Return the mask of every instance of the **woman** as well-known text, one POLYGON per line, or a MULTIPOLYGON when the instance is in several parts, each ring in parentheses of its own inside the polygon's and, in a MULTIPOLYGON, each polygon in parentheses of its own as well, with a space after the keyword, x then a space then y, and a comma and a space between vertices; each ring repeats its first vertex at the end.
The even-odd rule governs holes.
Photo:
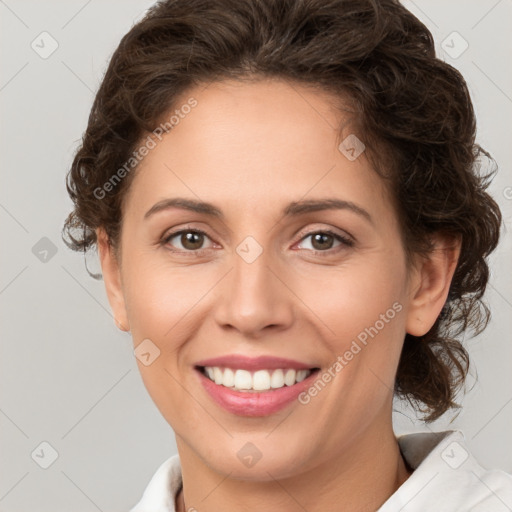
POLYGON ((350 511, 509 510, 512 505, 512 477, 501 471, 483 469, 470 454, 460 431, 395 436, 392 426, 393 395, 406 398, 431 422, 450 409, 468 371, 468 355, 459 339, 469 325, 483 330, 489 314, 481 301, 488 279, 487 255, 497 246, 502 214, 486 190, 489 176, 480 176, 476 158, 486 152, 475 143, 475 117, 465 81, 455 69, 435 57, 433 39, 427 28, 395 0, 172 0, 159 2, 123 38, 114 54, 93 105, 87 129, 68 176, 68 190, 75 206, 64 227, 74 250, 98 249, 108 298, 119 329, 130 332, 142 378, 151 397, 174 431, 179 454, 162 463, 133 512, 264 510, 350 511))

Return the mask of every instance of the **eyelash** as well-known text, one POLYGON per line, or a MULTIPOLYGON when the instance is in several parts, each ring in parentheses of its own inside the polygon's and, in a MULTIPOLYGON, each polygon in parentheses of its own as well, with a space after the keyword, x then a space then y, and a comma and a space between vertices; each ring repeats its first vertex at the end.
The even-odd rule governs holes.
MULTIPOLYGON (((355 242, 351 239, 343 236, 329 229, 319 230, 303 233, 299 241, 299 242, 309 237, 319 234, 327 234, 332 236, 342 244, 340 246, 323 251, 317 250, 308 250, 309 252, 313 252, 314 255, 327 256, 332 255, 345 247, 353 247, 355 242)), ((161 245, 166 246, 169 244, 170 240, 179 235, 186 233, 193 233, 203 235, 208 238, 210 238, 207 233, 199 229, 184 229, 173 232, 164 237, 161 242, 161 245)), ((206 251, 209 249, 185 250, 185 251, 173 249, 168 249, 175 253, 194 256, 200 251, 206 251)))

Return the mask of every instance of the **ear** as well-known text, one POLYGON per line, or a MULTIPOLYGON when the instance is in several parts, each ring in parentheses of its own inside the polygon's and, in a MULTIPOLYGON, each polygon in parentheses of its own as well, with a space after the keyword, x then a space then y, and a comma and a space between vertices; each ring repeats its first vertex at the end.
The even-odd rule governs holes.
POLYGON ((436 321, 447 299, 451 283, 460 254, 461 244, 461 239, 435 233, 433 237, 433 250, 426 256, 419 256, 414 271, 414 276, 411 280, 411 299, 408 312, 406 327, 406 332, 414 336, 421 336, 427 333, 436 321))
POLYGON ((129 331, 129 326, 121 280, 120 267, 112 246, 110 243, 108 236, 103 228, 96 229, 98 252, 102 269, 102 273, 108 299, 110 305, 114 316, 114 320, 118 328, 127 332, 129 331))

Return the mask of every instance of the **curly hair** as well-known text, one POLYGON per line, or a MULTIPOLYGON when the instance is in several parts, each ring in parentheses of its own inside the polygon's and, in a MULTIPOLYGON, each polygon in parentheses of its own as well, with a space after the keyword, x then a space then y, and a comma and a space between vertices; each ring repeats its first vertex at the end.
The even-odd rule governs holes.
POLYGON ((66 187, 75 207, 63 226, 63 239, 71 249, 85 252, 97 244, 95 228, 103 227, 115 252, 118 247, 124 198, 135 173, 127 171, 116 187, 103 187, 130 158, 143 136, 154 131, 164 114, 175 108, 179 97, 193 86, 226 79, 277 78, 331 92, 353 107, 352 112, 373 169, 386 178, 400 225, 406 255, 429 254, 432 233, 442 233, 461 238, 461 252, 444 308, 432 328, 421 338, 406 334, 396 376, 394 392, 424 414, 423 421, 432 422, 450 409, 460 407, 454 400, 469 371, 469 356, 459 338, 471 327, 476 335, 486 327, 491 313, 482 299, 490 274, 486 258, 497 246, 502 219, 499 207, 486 191, 497 166, 485 175, 479 157, 484 156, 496 163, 475 141, 476 121, 468 88, 462 74, 436 56, 433 38, 426 26, 396 0, 171 0, 156 2, 120 41, 111 59, 92 106, 86 130, 66 178, 66 187))

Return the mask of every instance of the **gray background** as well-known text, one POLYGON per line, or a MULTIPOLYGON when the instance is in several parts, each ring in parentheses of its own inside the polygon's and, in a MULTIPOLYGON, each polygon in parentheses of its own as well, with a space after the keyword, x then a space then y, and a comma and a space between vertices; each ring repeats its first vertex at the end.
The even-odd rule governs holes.
MULTIPOLYGON (((65 192, 64 177, 83 132, 93 97, 111 54, 121 38, 152 2, 148 0, 83 0, 59 1, 0 0, 0 74, 1 164, 0 216, 2 239, 0 269, 1 349, 0 427, 1 431, 0 511, 122 511, 133 507, 158 465, 176 451, 172 431, 149 398, 139 376, 129 336, 115 328, 102 282, 93 280, 86 272, 83 256, 68 250, 59 237, 62 224, 72 205, 65 192), (43 59, 40 54, 51 49, 51 36, 39 36, 46 30, 59 45, 55 52, 43 59), (59 456, 47 470, 40 467, 51 462, 52 451, 41 442, 48 442, 59 456)), ((512 216, 511 130, 512 126, 511 0, 403 1, 432 30, 440 56, 459 69, 468 81, 479 123, 479 141, 494 157, 501 168, 490 189, 501 206, 509 230, 512 216), (458 32, 470 46, 459 56, 463 42, 452 31, 458 32)), ((504 233, 499 250, 491 257, 492 279, 486 296, 494 314, 487 330, 479 337, 466 341, 474 364, 461 414, 450 423, 451 413, 428 427, 417 421, 409 408, 397 403, 396 433, 457 428, 464 432, 470 448, 483 465, 512 472, 512 392, 510 327, 512 312, 511 233, 504 233)), ((94 254, 87 261, 92 272, 101 270, 94 254)))

